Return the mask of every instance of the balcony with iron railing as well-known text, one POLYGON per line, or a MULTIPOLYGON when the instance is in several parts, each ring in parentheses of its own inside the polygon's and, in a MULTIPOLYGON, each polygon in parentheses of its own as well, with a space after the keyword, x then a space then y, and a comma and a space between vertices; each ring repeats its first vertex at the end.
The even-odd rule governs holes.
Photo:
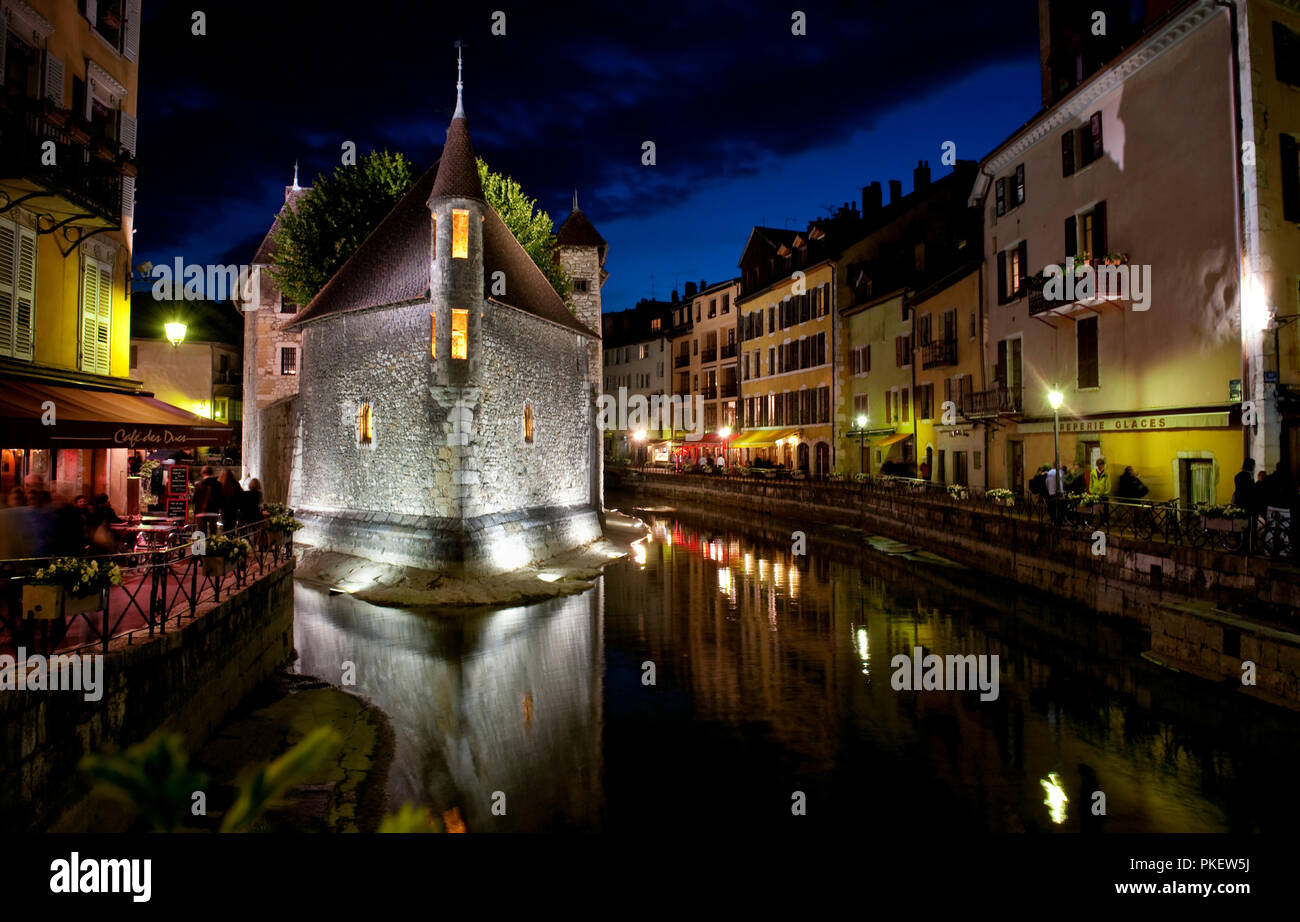
POLYGON ((921 344, 922 364, 922 369, 957 365, 957 344, 955 339, 940 339, 921 344))
POLYGON ((991 418, 1001 415, 1015 415, 1023 410, 1021 385, 1010 386, 998 384, 986 390, 970 392, 964 395, 961 405, 962 415, 969 419, 991 418))
POLYGON ((734 398, 738 396, 738 383, 733 381, 728 383, 724 383, 721 387, 720 392, 721 397, 726 398, 734 398))
MULTIPOLYGON (((92 137, 93 127, 69 113, 37 100, 10 96, 0 101, 0 179, 23 179, 114 226, 121 222, 123 176, 135 176, 136 168, 128 153, 112 138, 92 137), (52 150, 46 147, 47 141, 53 144, 52 150)), ((10 200, 27 199, 39 207, 44 196, 35 190, 28 192, 9 193, 10 200)))
POLYGON ((1059 279, 1050 279, 1045 272, 1028 279, 1028 310, 1031 317, 1055 311, 1068 312, 1076 306, 1091 306, 1099 303, 1124 299, 1130 295, 1128 281, 1129 261, 1127 255, 1121 254, 1102 259, 1082 260, 1066 265, 1059 279), (1054 286, 1050 295, 1047 290, 1049 284, 1054 286))
POLYGON ((689 366, 690 362, 690 357, 689 352, 685 354, 677 354, 674 358, 674 368, 680 368, 689 366))
POLYGON ((706 349, 700 352, 702 363, 711 363, 716 361, 718 356, 718 351, 715 347, 711 349, 706 349))
POLYGON ((706 386, 700 389, 700 393, 703 398, 707 400, 717 399, 718 393, 718 388, 715 386, 706 386))
POLYGON ((721 346, 721 356, 722 360, 733 359, 737 356, 737 343, 729 343, 721 346))

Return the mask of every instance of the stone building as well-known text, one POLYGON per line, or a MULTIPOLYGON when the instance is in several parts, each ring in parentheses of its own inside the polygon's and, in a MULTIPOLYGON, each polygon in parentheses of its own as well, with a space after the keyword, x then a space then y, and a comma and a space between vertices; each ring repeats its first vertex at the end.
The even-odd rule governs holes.
MULTIPOLYGON (((592 344, 599 341, 599 285, 577 300, 576 317, 484 198, 458 86, 457 106, 440 160, 425 173, 291 324, 302 336, 294 475, 289 497, 305 527, 299 536, 312 546, 384 562, 481 574, 510 570, 600 536, 600 471, 592 344)), ((582 280, 597 282, 605 244, 587 234, 561 250, 561 263, 582 280)), ((560 236, 572 241, 577 227, 572 226, 560 236)))
POLYGON ((242 456, 244 482, 256 477, 261 481, 265 498, 281 503, 289 493, 289 453, 285 448, 292 434, 293 398, 298 394, 298 374, 301 363, 301 331, 287 326, 299 307, 283 297, 270 272, 276 248, 274 236, 280 227, 281 216, 311 189, 299 187, 296 167, 293 184, 285 188, 285 201, 253 257, 245 299, 240 306, 244 313, 242 456))

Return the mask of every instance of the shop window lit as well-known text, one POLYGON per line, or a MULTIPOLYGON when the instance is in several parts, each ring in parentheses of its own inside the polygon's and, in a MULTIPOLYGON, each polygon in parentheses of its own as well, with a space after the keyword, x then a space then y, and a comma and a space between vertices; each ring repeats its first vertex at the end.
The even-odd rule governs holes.
POLYGON ((453 235, 452 248, 452 258, 468 258, 468 244, 469 210, 453 209, 452 214, 452 231, 453 235))
POLYGON ((453 359, 467 359, 467 329, 468 311, 461 309, 452 309, 451 351, 453 359))
POLYGON ((371 408, 369 404, 362 404, 359 410, 358 419, 359 444, 363 446, 369 446, 373 444, 373 420, 371 408))

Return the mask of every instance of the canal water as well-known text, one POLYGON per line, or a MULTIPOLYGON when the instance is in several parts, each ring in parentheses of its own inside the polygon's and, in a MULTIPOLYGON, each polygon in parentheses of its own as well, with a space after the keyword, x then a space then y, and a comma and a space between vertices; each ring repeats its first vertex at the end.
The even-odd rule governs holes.
POLYGON ((393 810, 405 801, 459 814, 470 831, 562 830, 636 832, 754 829, 843 829, 887 838, 890 833, 1280 831, 1300 823, 1300 795, 1288 781, 1300 755, 1300 716, 1147 662, 1141 628, 1000 583, 926 555, 880 554, 859 534, 841 530, 808 531, 807 554, 793 555, 790 529, 669 511, 641 513, 653 532, 585 594, 523 607, 434 617, 371 605, 297 585, 295 640, 301 671, 350 688, 387 712, 397 737, 388 789, 393 810), (894 690, 891 659, 919 647, 925 654, 998 656, 998 697, 983 701, 979 691, 894 690))

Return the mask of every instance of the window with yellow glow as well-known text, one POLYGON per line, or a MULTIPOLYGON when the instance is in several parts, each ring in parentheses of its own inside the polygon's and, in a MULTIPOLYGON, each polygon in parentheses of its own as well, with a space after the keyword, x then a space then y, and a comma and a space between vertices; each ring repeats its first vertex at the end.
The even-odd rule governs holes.
POLYGON ((531 406, 526 405, 524 412, 524 434, 526 443, 532 443, 534 439, 534 415, 531 406))
POLYGON ((452 231, 453 235, 452 248, 452 258, 468 258, 468 238, 469 216, 468 210, 452 209, 452 231))
POLYGON ((467 359, 467 326, 468 310, 452 309, 452 316, 451 347, 452 359, 467 359))
POLYGON ((359 430, 359 443, 363 446, 370 446, 373 442, 373 421, 371 407, 367 404, 362 404, 359 410, 358 424, 359 430))
POLYGON ((436 315, 432 313, 430 314, 431 322, 431 329, 430 344, 431 358, 436 359, 436 315))

